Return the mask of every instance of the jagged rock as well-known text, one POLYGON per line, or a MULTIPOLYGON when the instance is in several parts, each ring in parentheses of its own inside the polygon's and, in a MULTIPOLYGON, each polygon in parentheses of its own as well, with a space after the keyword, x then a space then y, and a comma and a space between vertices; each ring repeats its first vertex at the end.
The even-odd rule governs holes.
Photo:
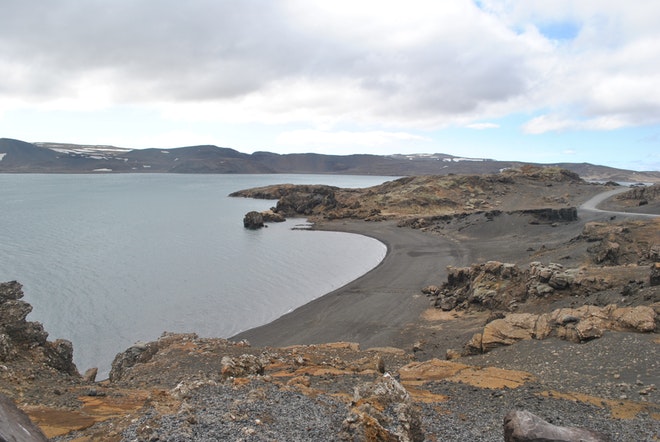
POLYGON ((26 321, 26 317, 32 310, 32 306, 21 299, 23 296, 22 285, 16 281, 0 283, 0 360, 7 361, 20 355, 31 358, 36 362, 43 363, 61 372, 74 376, 79 376, 77 369, 73 361, 73 350, 71 342, 65 340, 47 341, 48 335, 41 323, 26 321))
POLYGON ((387 373, 374 382, 362 384, 356 387, 354 397, 355 406, 343 422, 341 436, 343 440, 351 441, 396 442, 420 442, 425 439, 421 429, 421 421, 408 393, 403 386, 387 373))
POLYGON ((55 341, 46 343, 46 347, 47 364, 61 372, 73 375, 78 374, 78 370, 73 362, 73 347, 70 341, 62 339, 59 339, 55 341))
POLYGON ((244 377, 252 375, 262 375, 264 372, 264 367, 261 361, 256 356, 248 354, 244 354, 234 358, 225 355, 221 360, 221 374, 223 378, 236 377, 244 377))
POLYGON ((262 214, 256 211, 250 211, 244 216, 243 223, 244 227, 250 229, 254 230, 259 228, 264 227, 264 219, 262 214))
POLYGON ((539 417, 527 411, 512 411, 507 414, 504 419, 504 442, 511 442, 611 442, 609 436, 593 431, 585 429, 573 427, 562 427, 553 425, 545 421, 539 417))
POLYGON ((25 413, 16 407, 16 405, 8 398, 0 393, 0 441, 15 442, 47 442, 48 440, 36 424, 35 425, 25 413))
POLYGON ((87 370, 86 370, 83 376, 83 380, 86 382, 90 383, 94 383, 96 381, 96 377, 98 373, 98 367, 94 367, 87 370))
POLYGON ((129 369, 139 363, 144 363, 149 361, 158 351, 158 343, 156 342, 144 343, 140 342, 135 344, 123 352, 116 355, 111 365, 111 370, 109 376, 110 381, 115 382, 121 380, 127 373, 129 369))

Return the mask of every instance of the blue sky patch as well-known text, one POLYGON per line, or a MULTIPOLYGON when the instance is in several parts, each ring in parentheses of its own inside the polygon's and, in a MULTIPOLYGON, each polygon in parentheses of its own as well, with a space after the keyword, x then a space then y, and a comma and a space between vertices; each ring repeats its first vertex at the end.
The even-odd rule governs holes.
POLYGON ((538 25, 539 32, 551 40, 573 40, 579 33, 580 27, 577 23, 565 21, 566 22, 552 22, 538 25))

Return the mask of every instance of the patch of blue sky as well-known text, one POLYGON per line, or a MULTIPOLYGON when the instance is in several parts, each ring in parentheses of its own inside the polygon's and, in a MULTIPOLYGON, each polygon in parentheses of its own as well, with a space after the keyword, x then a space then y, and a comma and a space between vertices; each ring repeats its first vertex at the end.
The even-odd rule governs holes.
POLYGON ((581 27, 579 24, 571 21, 562 21, 560 22, 554 22, 542 23, 537 25, 539 32, 547 38, 551 40, 561 41, 574 39, 579 34, 581 27))
POLYGON ((607 131, 585 130, 550 131, 542 134, 525 134, 521 128, 530 118, 530 114, 514 114, 503 118, 490 120, 492 127, 480 130, 469 128, 454 128, 437 131, 431 134, 434 151, 459 156, 496 159, 506 161, 517 161, 549 164, 566 162, 577 163, 583 162, 633 170, 660 170, 660 159, 657 135, 657 127, 633 127, 607 131))

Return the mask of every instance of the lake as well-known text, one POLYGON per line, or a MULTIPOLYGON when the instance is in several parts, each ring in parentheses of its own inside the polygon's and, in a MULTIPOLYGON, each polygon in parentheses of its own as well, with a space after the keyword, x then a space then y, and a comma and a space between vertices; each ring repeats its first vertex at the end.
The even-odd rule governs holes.
POLYGON ((306 220, 296 219, 254 231, 243 229, 242 218, 250 210, 264 210, 274 205, 274 201, 230 198, 226 195, 237 190, 276 183, 327 184, 343 187, 369 187, 393 178, 389 177, 324 175, 226 175, 114 174, 86 175, 0 174, 0 281, 19 280, 24 286, 25 300, 34 306, 28 320, 42 322, 51 340, 61 338, 73 341, 75 362, 82 373, 89 367, 99 367, 99 378, 107 377, 113 357, 136 342, 156 339, 164 332, 195 332, 204 337, 229 337, 239 332, 265 323, 353 280, 375 267, 385 257, 386 246, 371 238, 343 233, 292 229, 306 220))

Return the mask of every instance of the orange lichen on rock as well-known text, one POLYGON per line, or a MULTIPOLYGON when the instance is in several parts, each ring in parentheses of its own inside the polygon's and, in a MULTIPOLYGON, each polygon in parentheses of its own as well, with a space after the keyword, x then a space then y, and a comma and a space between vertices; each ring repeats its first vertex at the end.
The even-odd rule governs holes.
POLYGON ((443 380, 468 384, 476 387, 492 389, 511 388, 516 388, 528 382, 535 380, 534 376, 528 372, 490 367, 481 368, 453 362, 433 359, 419 363, 411 363, 399 370, 400 377, 403 384, 407 386, 420 386, 427 382, 443 380))
POLYGON ((660 406, 651 403, 637 402, 629 400, 615 400, 602 398, 580 393, 572 392, 544 391, 536 394, 543 397, 551 397, 557 399, 562 399, 577 402, 581 402, 590 404, 600 408, 608 407, 613 418, 620 419, 634 419, 639 413, 644 412, 648 413, 654 420, 660 420, 660 406))

